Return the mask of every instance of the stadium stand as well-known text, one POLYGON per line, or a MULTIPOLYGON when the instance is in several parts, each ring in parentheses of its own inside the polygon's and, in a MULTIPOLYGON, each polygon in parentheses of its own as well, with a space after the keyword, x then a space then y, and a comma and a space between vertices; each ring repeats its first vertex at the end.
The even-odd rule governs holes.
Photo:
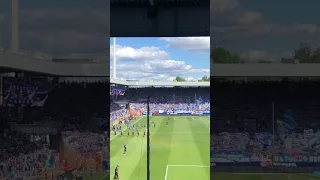
MULTIPOLYGON (((26 103, 24 108, 18 105, 24 101, 21 100, 11 108, 9 104, 14 97, 7 97, 4 102, 5 104, 1 107, 2 111, 8 111, 1 116, 2 125, 1 146, 1 173, 3 179, 12 179, 44 177, 44 173, 55 177, 71 169, 81 169, 84 173, 89 172, 92 168, 96 172, 101 172, 109 167, 103 167, 103 160, 109 159, 108 146, 109 148, 109 142, 103 128, 109 116, 108 111, 107 98, 108 85, 102 82, 90 83, 59 82, 55 84, 49 83, 53 87, 48 94, 45 102, 39 106, 29 106, 26 103), (15 110, 19 111, 19 116, 15 117, 15 110)), ((18 79, 10 79, 16 84, 18 79)), ((5 93, 15 93, 5 91, 5 93)), ((11 84, 11 87, 15 85, 11 84)))
POLYGON ((212 170, 216 172, 228 172, 265 173, 290 172, 311 173, 315 172, 320 161, 319 151, 320 133, 318 120, 320 116, 319 96, 320 84, 318 79, 314 78, 299 79, 297 78, 281 78, 281 80, 274 80, 270 81, 270 79, 250 81, 236 80, 221 80, 211 82, 211 86, 215 87, 213 91, 212 118, 214 119, 211 123, 211 160, 212 170))
POLYGON ((199 111, 210 111, 210 96, 208 88, 210 84, 209 82, 147 82, 131 81, 127 81, 116 79, 111 78, 110 83, 111 83, 110 94, 111 103, 110 108, 110 115, 111 121, 120 121, 127 119, 125 115, 131 116, 129 111, 130 109, 138 113, 136 114, 142 116, 142 113, 146 113, 146 101, 147 97, 150 97, 150 111, 153 113, 159 113, 159 109, 165 111, 164 113, 174 113, 170 111, 174 110, 172 109, 189 110, 194 112, 199 111), (115 89, 119 90, 116 93, 115 89))
POLYGON ((109 114, 108 94, 109 84, 101 64, 84 64, 47 61, 26 55, 13 53, 1 50, 0 55, 0 79, 1 89, 0 94, 1 98, 0 115, 0 179, 7 180, 55 179, 88 178, 90 173, 94 174, 94 178, 99 179, 106 176, 105 172, 109 172, 109 140, 107 135, 109 114), (27 67, 20 67, 21 61, 28 61, 27 67), (69 67, 65 69, 67 63, 69 67))
POLYGON ((119 122, 127 119, 133 116, 141 116, 146 113, 146 105, 147 97, 150 96, 150 113, 168 113, 174 114, 174 110, 181 110, 190 111, 193 113, 202 112, 206 112, 210 111, 210 96, 208 88, 203 87, 193 88, 194 87, 186 88, 177 87, 161 88, 149 87, 141 88, 133 87, 127 89, 124 95, 120 96, 113 96, 111 104, 111 121, 115 121, 119 122), (123 101, 124 99, 126 103, 119 103, 119 101, 123 101), (152 95, 150 94, 152 91, 152 95), (134 114, 131 113, 134 112, 134 114))
MULTIPOLYGON (((143 81, 125 81, 118 79, 111 79, 110 95, 112 96, 110 120, 110 168, 120 168, 120 174, 110 172, 110 177, 125 179, 146 179, 147 175, 146 170, 150 168, 150 179, 162 179, 167 168, 168 162, 160 159, 167 159, 171 155, 176 153, 181 155, 170 159, 172 164, 177 164, 174 162, 184 163, 203 167, 209 169, 209 135, 210 97, 209 82, 197 82, 143 81), (190 154, 201 157, 192 159, 184 158, 190 154), (181 152, 184 147, 188 147, 189 151, 181 152), (161 169, 160 172, 152 170, 152 168, 161 169)), ((210 175, 204 173, 200 173, 196 176, 203 180, 210 175)), ((180 172, 181 173, 177 175, 183 179, 188 176, 180 172)), ((172 169, 171 175, 175 174, 172 169)))

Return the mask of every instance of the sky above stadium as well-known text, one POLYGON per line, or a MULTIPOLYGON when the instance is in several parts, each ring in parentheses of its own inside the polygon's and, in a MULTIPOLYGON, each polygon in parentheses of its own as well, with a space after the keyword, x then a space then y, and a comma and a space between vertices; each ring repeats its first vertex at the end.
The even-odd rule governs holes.
MULTIPOLYGON (((200 79, 204 76, 210 76, 210 37, 175 37, 149 38, 145 37, 143 38, 116 38, 117 79, 118 78, 137 80, 172 81, 175 77, 179 76, 191 81, 200 79)), ((110 66, 111 76, 113 73, 113 38, 110 38, 110 66)))
MULTIPOLYGON (((318 19, 320 12, 317 7, 320 7, 320 1, 314 0, 283 0, 279 1, 261 0, 211 0, 211 46, 221 46, 226 47, 233 52, 237 52, 245 59, 252 62, 262 60, 278 61, 283 57, 291 57, 294 50, 301 43, 307 42, 313 46, 320 46, 320 22, 318 19)), ((30 0, 26 1, 20 0, 20 51, 38 55, 47 54, 61 57, 82 58, 89 58, 101 60, 107 60, 109 57, 109 44, 107 43, 109 38, 109 16, 108 11, 109 1, 103 0, 57 0, 53 1, 35 0, 30 0)), ((0 46, 6 49, 10 49, 10 28, 11 0, 0 0, 0 46)), ((166 58, 172 58, 172 53, 166 58)), ((166 52, 171 48, 164 48, 166 52)))
MULTIPOLYGON (((109 1, 103 0, 55 0, 51 1, 35 0, 20 0, 20 47, 20 51, 36 55, 40 55, 45 54, 59 57, 82 58, 88 58, 102 60, 107 60, 109 57, 109 46, 108 42, 109 38, 109 1)), ((11 30, 11 0, 0 0, 0 46, 6 49, 10 49, 11 30)))
POLYGON ((320 12, 317 7, 320 7, 320 1, 312 0, 282 0, 280 1, 274 0, 211 0, 211 47, 220 46, 225 47, 232 51, 240 54, 247 61, 256 61, 261 60, 280 61, 281 57, 292 57, 292 52, 302 43, 308 43, 312 46, 318 47, 320 42, 320 22, 319 20, 320 12))

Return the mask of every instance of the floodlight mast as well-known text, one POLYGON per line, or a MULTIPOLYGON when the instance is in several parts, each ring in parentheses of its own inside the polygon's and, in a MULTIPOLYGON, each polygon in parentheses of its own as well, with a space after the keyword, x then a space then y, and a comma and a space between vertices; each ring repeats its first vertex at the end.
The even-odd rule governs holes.
POLYGON ((114 36, 113 41, 114 39, 113 44, 114 42, 113 49, 113 76, 116 80, 116 39, 114 36))
POLYGON ((11 51, 15 53, 18 53, 19 51, 19 0, 12 0, 12 7, 11 28, 11 51))

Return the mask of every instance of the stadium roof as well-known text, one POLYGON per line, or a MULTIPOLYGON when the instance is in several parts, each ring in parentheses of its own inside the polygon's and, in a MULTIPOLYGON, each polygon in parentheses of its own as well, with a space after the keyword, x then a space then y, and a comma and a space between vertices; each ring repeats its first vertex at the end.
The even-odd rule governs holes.
MULTIPOLYGON (((0 68, 41 73, 58 76, 73 77, 109 77, 109 64, 105 62, 104 63, 98 62, 93 63, 91 62, 86 63, 84 62, 80 63, 66 62, 55 62, 50 59, 40 58, 24 54, 18 54, 7 51, 0 50, 0 68)), ((309 64, 283 64, 280 63, 276 64, 215 64, 211 65, 211 76, 222 77, 256 76, 271 77, 320 77, 320 64, 311 63, 309 64)), ((210 82, 145 82, 127 81, 111 78, 111 83, 128 85, 131 86, 210 86, 210 82)))
POLYGON ((4 69, 12 69, 16 70, 34 72, 53 75, 60 76, 70 76, 74 77, 78 76, 83 77, 109 77, 109 63, 89 63, 59 62, 55 62, 51 60, 53 59, 38 58, 30 55, 13 53, 9 51, 0 50, 0 67, 4 69))
POLYGON ((118 79, 112 78, 110 78, 110 83, 113 84, 119 84, 134 87, 134 86, 139 87, 148 87, 152 86, 157 87, 155 86, 164 87, 172 86, 189 87, 210 87, 210 82, 173 82, 168 82, 162 81, 164 82, 146 81, 130 81, 118 79))
POLYGON ((265 64, 261 63, 259 64, 215 64, 211 65, 210 71, 210 76, 221 77, 229 77, 250 76, 277 77, 320 77, 320 64, 311 63, 309 64, 287 64, 275 63, 265 64))
MULTIPOLYGON (((201 6, 205 5, 208 6, 210 5, 210 1, 208 0, 156 0, 158 1, 154 1, 156 6, 201 6)), ((150 0, 111 0, 111 4, 114 5, 118 5, 116 4, 123 5, 127 5, 134 6, 136 5, 140 7, 144 5, 149 6, 150 6, 150 0)))
POLYGON ((210 36, 210 26, 208 22, 210 21, 210 0, 110 0, 111 7, 110 10, 110 36, 113 37, 180 37, 203 36, 210 36))

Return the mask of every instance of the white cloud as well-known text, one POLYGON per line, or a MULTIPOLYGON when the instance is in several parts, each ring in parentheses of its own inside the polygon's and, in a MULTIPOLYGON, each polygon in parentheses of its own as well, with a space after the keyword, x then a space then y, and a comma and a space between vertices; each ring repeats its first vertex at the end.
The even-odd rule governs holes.
POLYGON ((294 52, 290 51, 292 52, 288 51, 287 52, 283 52, 281 55, 281 57, 286 58, 293 58, 294 56, 294 52))
POLYGON ((193 73, 197 73, 210 74, 210 70, 208 69, 192 69, 188 72, 193 73))
POLYGON ((318 30, 319 32, 319 27, 313 24, 295 24, 297 25, 293 25, 293 29, 298 32, 299 31, 312 34, 313 33, 317 32, 318 30))
POLYGON ((193 77, 188 77, 184 79, 187 81, 195 81, 198 80, 193 77))
POLYGON ((209 75, 210 73, 209 69, 195 69, 190 65, 184 64, 186 63, 182 61, 168 60, 154 60, 152 61, 141 61, 141 63, 133 64, 118 64, 117 67, 117 75, 121 78, 128 79, 151 80, 169 80, 171 76, 172 77, 180 76, 184 77, 188 77, 194 75, 194 76, 199 75, 203 76, 205 75, 209 75))
POLYGON ((230 19, 231 21, 232 22, 236 24, 246 25, 250 25, 262 22, 263 20, 263 15, 261 13, 252 11, 236 11, 235 13, 234 11, 232 18, 230 19))
POLYGON ((5 15, 0 13, 0 26, 3 26, 1 24, 5 19, 5 15))
POLYGON ((213 12, 220 12, 229 11, 233 10, 239 6, 239 2, 236 0, 210 0, 210 10, 213 12))
MULTIPOLYGON (((177 76, 181 76, 190 79, 190 78, 195 79, 199 78, 205 75, 210 75, 210 69, 195 69, 192 65, 188 64, 184 61, 167 59, 168 53, 160 48, 156 47, 148 47, 134 48, 127 46, 117 46, 116 51, 118 61, 119 60, 123 60, 118 62, 117 67, 117 77, 127 79, 145 80, 164 81, 171 81, 177 76), (124 60, 133 60, 130 63, 124 60)), ((111 47, 110 51, 111 57, 113 54, 113 47, 111 47)), ((113 71, 111 66, 111 72, 113 71)))
POLYGON ((4 25, 5 16, 4 15, 0 13, 0 49, 4 48, 3 41, 3 39, 4 35, 2 33, 4 25))
POLYGON ((240 53, 240 55, 246 62, 250 62, 267 61, 276 62, 280 62, 282 58, 293 58, 293 52, 286 51, 284 52, 278 53, 274 53, 262 50, 258 50, 252 49, 254 50, 250 50, 240 53))
POLYGON ((170 77, 166 80, 171 81, 173 81, 177 78, 175 77, 170 77))
POLYGON ((248 32, 248 34, 257 35, 269 35, 274 36, 293 35, 297 33, 304 33, 311 34, 315 33, 320 30, 318 29, 320 28, 315 25, 309 24, 300 24, 286 25, 267 23, 260 23, 262 24, 258 24, 250 28, 250 30, 246 32, 248 32))
MULTIPOLYGON (((135 60, 139 61, 144 60, 150 60, 163 59, 168 56, 168 52, 164 51, 157 47, 151 47, 153 46, 148 47, 144 47, 138 48, 137 49, 127 46, 116 45, 116 56, 118 60, 135 60)), ((112 45, 110 48, 110 55, 112 58, 114 54, 113 47, 112 45)))
MULTIPOLYGON (((49 8, 29 9, 27 10, 21 9, 20 16, 20 49, 24 52, 40 52, 52 54, 65 55, 72 53, 102 53, 108 47, 108 43, 105 42, 108 35, 109 27, 108 19, 109 13, 100 9, 94 8, 82 8, 74 6, 67 9, 49 8)), ((10 31, 4 29, 1 33, 2 37, 6 37, 6 48, 10 48, 10 31)), ((0 21, 4 18, 4 25, 10 25, 10 16, 0 17, 0 21)))
POLYGON ((241 56, 243 58, 248 62, 253 61, 259 61, 263 60, 268 61, 275 61, 276 59, 277 58, 265 51, 259 50, 249 50, 249 51, 242 53, 241 56))
POLYGON ((168 41, 168 47, 190 51, 195 51, 209 53, 210 45, 210 37, 163 37, 159 39, 166 41, 167 43, 168 41))
POLYGON ((259 12, 242 9, 238 1, 236 0, 212 0, 215 2, 214 6, 218 7, 222 6, 224 10, 218 11, 212 7, 210 12, 211 20, 210 24, 211 28, 211 35, 214 39, 222 37, 226 38, 247 37, 259 36, 264 35, 273 36, 294 35, 298 33, 300 34, 302 33, 309 34, 320 33, 320 27, 314 24, 299 23, 293 24, 283 24, 270 22, 266 20, 263 15, 259 12), (225 4, 230 4, 228 6, 225 4), (228 10, 228 12, 224 11, 228 10))
POLYGON ((191 71, 193 66, 185 64, 185 62, 184 61, 168 60, 155 60, 153 61, 148 61, 144 64, 148 65, 148 67, 152 69, 149 69, 155 71, 160 71, 168 73, 186 73, 191 71))

